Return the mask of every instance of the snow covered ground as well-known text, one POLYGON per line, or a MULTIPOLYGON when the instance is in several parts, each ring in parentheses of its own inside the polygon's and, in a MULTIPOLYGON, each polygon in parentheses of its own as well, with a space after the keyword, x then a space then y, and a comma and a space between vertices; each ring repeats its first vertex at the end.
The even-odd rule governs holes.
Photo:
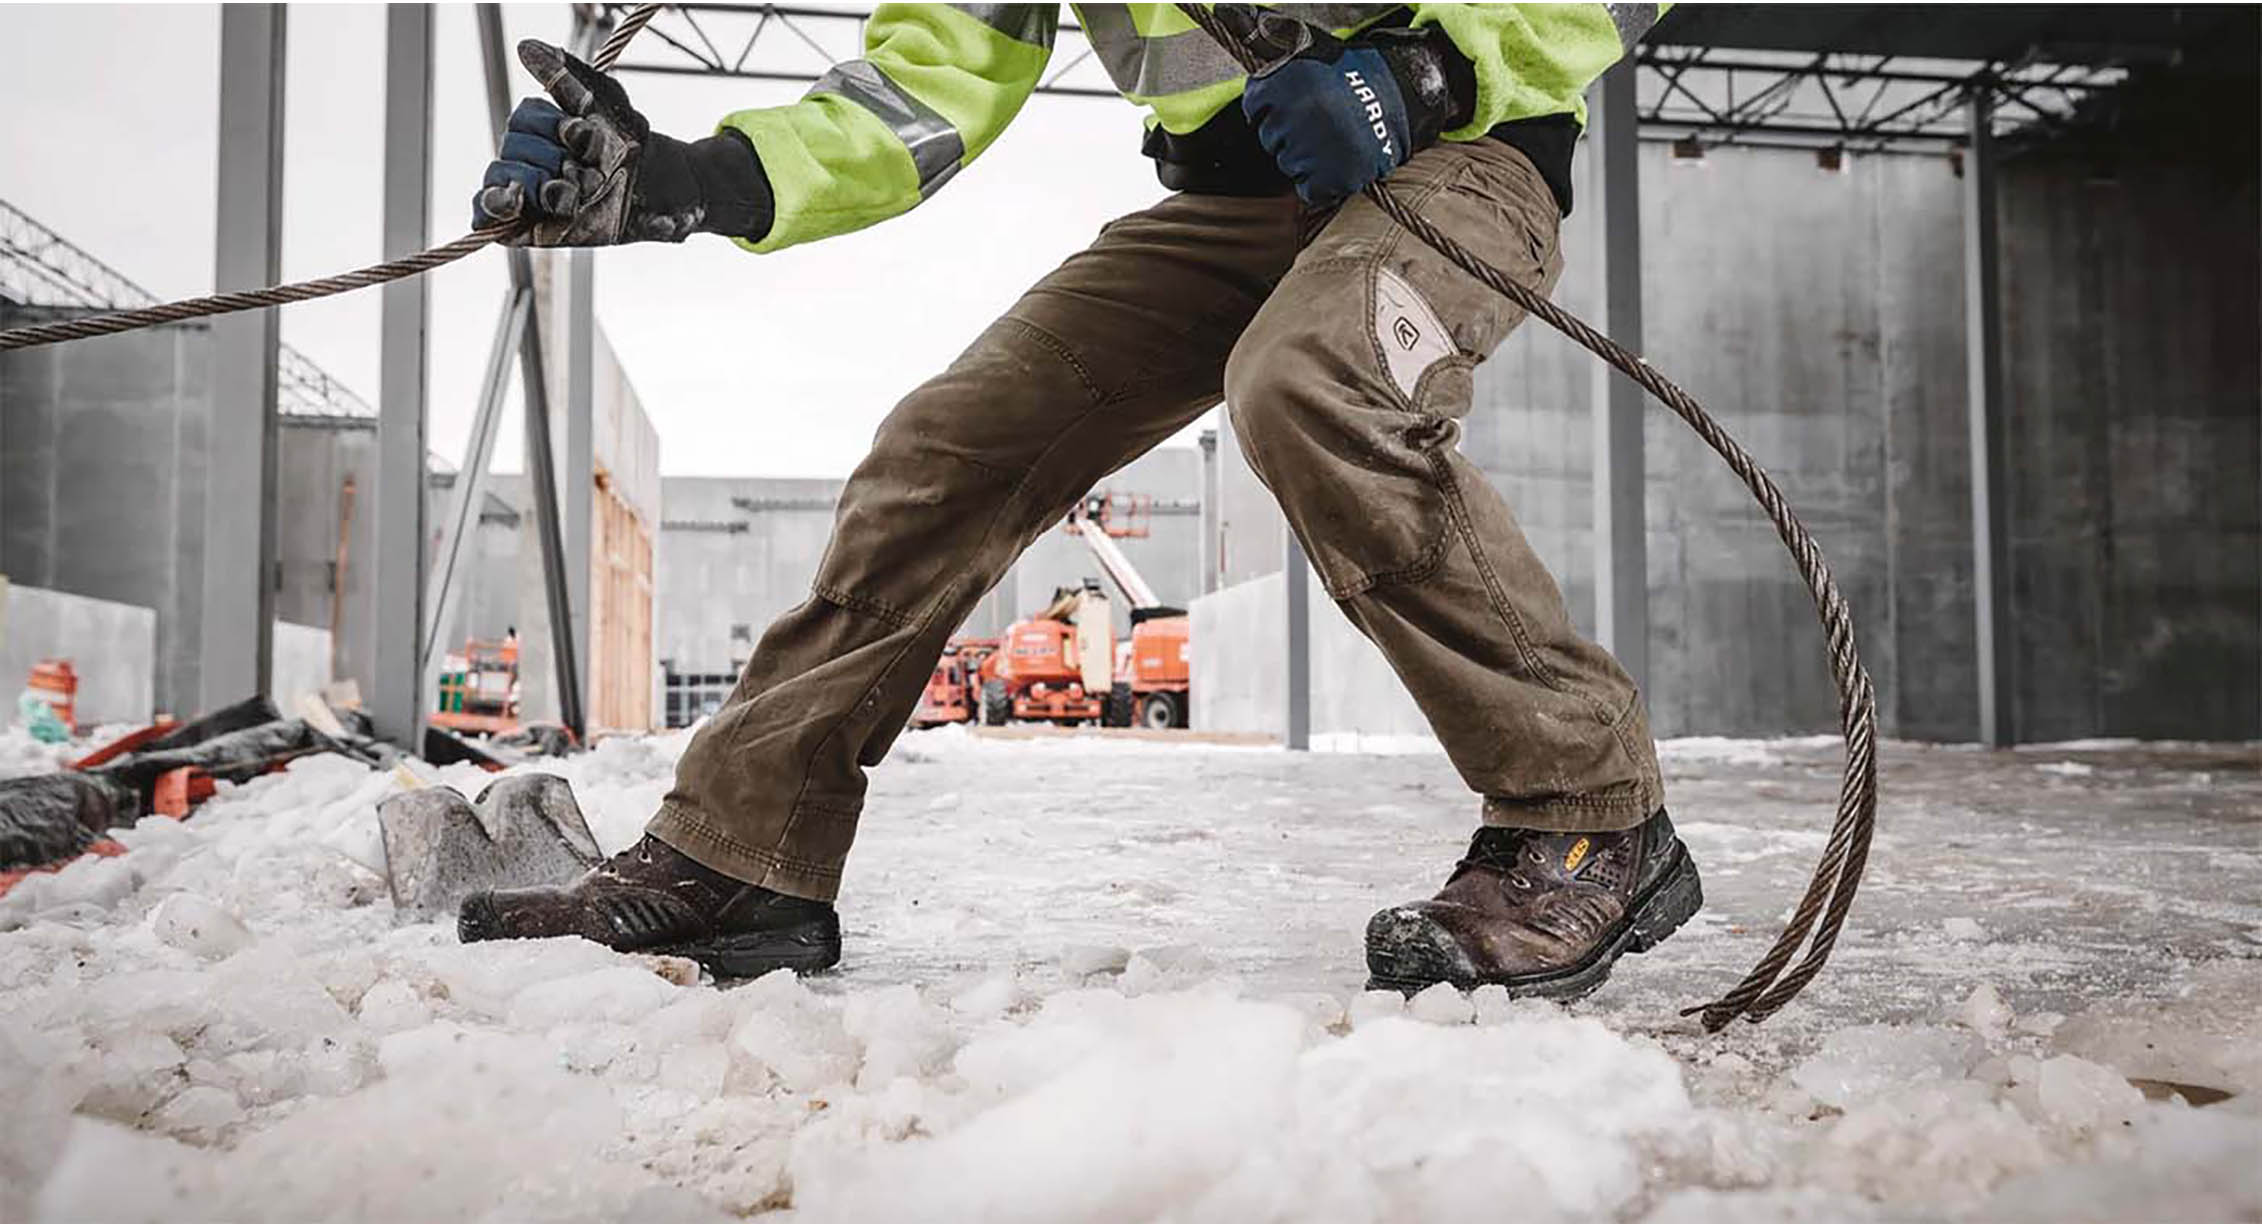
MULTIPOLYGON (((1081 738, 998 741, 948 731, 908 736, 879 771, 843 905, 850 947, 838 975, 679 985, 682 969, 569 941, 460 947, 446 926, 396 924, 380 879, 374 805, 391 780, 329 757, 222 795, 184 824, 155 819, 119 836, 131 851, 28 880, 0 908, 0 1216, 58 1218, 1556 1219, 2257 1218, 2262 1204, 2262 759, 2257 747, 2089 745, 2014 752, 1892 746, 1873 868, 1830 971, 1769 1024, 1706 1036, 1676 1012, 1731 983, 1762 950, 1817 855, 1836 781, 1833 744, 1699 739, 1666 745, 1672 807, 1706 877, 1708 908, 1679 935, 1572 1009, 1431 991, 1410 1003, 1361 992, 1360 931, 1373 908, 1426 894, 1459 853, 1474 809, 1441 757, 1420 752, 1315 754, 1081 738)), ((664 789, 680 738, 612 742, 555 768, 572 779, 607 849, 628 843, 664 789)), ((37 770, 53 759, 4 736, 0 771, 37 770)))

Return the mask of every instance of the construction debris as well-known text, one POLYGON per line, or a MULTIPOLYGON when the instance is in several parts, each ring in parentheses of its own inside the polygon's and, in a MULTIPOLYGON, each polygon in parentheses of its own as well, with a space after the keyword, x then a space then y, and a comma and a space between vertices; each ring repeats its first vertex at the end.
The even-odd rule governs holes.
POLYGON ((481 889, 533 886, 561 882, 596 864, 602 857, 567 781, 553 774, 531 773, 497 779, 470 802, 453 787, 426 787, 385 799, 378 808, 388 880, 396 907, 417 921, 452 913, 467 895, 481 889))
POLYGON ((399 751, 375 739, 357 712, 350 724, 323 710, 322 727, 306 719, 284 719, 268 699, 254 697, 182 726, 163 720, 113 741, 76 760, 64 770, 0 781, 0 872, 33 869, 65 861, 88 850, 108 829, 130 826, 145 814, 182 818, 217 791, 218 782, 242 783, 311 753, 334 752, 372 766, 387 766, 399 759, 399 751))

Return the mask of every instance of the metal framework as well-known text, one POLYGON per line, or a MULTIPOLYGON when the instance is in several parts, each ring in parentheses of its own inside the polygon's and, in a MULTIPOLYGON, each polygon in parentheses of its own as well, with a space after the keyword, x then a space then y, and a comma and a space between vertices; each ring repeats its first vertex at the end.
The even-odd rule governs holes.
MULTIPOLYGON (((1989 96, 1996 136, 2031 127, 2052 131, 2069 123, 2082 105, 2125 78, 2124 69, 2029 60, 2019 62, 1930 59, 1838 53, 1813 54, 1645 44, 1638 51, 1637 107, 1642 140, 1679 142, 1692 153, 1706 144, 1783 145, 1831 150, 1948 154, 1965 141, 1964 100, 1977 90, 1989 96)), ((669 6, 616 72, 811 83, 835 63, 859 55, 869 9, 745 3, 691 3, 669 6)), ((1077 23, 1064 20, 1038 94, 1117 98, 1077 23)), ((629 3, 594 6, 612 20, 628 12, 629 3)))
MULTIPOLYGON (((27 307, 106 312, 157 305, 161 300, 145 288, 6 201, 0 199, 0 297, 27 307)), ((303 354, 286 344, 279 346, 278 389, 280 414, 294 417, 374 419, 374 407, 303 354)))
MULTIPOLYGON (((670 6, 648 26, 636 46, 615 67, 616 73, 705 76, 810 83, 838 62, 859 56, 869 9, 733 3, 690 3, 670 6)), ((1036 92, 1041 94, 1113 98, 1118 95, 1075 22, 1062 22, 1050 65, 1036 92)), ((634 5, 609 3, 594 6, 609 24, 625 15, 634 5)))
POLYGON ((1743 144, 1870 152, 1946 153, 1968 141, 1965 102, 1974 95, 1988 98, 1993 134, 1999 138, 2028 128, 2053 133, 2069 125, 2085 105, 2126 78, 2122 68, 2055 63, 1919 59, 1827 52, 1726 51, 1714 48, 1643 44, 1639 49, 1638 111, 1646 139, 1679 141, 1692 154, 1706 144, 1743 144))

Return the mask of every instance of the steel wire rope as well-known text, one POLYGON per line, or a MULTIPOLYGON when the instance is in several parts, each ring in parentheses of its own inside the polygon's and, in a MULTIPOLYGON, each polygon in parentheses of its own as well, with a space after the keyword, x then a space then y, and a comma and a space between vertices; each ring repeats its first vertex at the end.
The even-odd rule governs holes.
MULTIPOLYGON (((480 228, 444 244, 389 261, 329 277, 254 290, 226 292, 158 305, 16 328, 0 332, 0 352, 102 336, 149 327, 326 297, 419 275, 458 260, 511 235, 523 223, 515 222, 480 228)), ((609 70, 632 40, 665 6, 646 2, 627 14, 595 54, 591 62, 599 71, 609 70)))

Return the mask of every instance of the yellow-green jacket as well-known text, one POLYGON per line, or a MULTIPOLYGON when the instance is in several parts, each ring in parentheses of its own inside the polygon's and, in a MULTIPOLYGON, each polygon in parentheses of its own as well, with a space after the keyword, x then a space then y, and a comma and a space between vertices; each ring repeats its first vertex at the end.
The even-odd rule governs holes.
MULTIPOLYGON (((775 196, 775 221, 763 240, 742 245, 766 252, 850 231, 906 211, 939 188, 998 138, 1034 90, 1051 54, 1060 9, 1057 4, 904 4, 881 4, 866 25, 864 57, 837 65, 793 105, 735 112, 721 122, 750 138, 775 196)), ((1444 134, 1445 140, 1474 140, 1503 122, 1568 113, 1584 123, 1583 91, 1652 25, 1664 6, 1653 4, 1414 4, 1412 25, 1441 27, 1474 66, 1478 92, 1471 122, 1444 134)), ((1125 98, 1151 108, 1150 122, 1178 135, 1193 132, 1241 97, 1246 77, 1231 58, 1172 4, 1078 4, 1072 6, 1093 51, 1125 98)), ((1293 5, 1295 15, 1345 36, 1409 6, 1374 4, 1293 5)))

